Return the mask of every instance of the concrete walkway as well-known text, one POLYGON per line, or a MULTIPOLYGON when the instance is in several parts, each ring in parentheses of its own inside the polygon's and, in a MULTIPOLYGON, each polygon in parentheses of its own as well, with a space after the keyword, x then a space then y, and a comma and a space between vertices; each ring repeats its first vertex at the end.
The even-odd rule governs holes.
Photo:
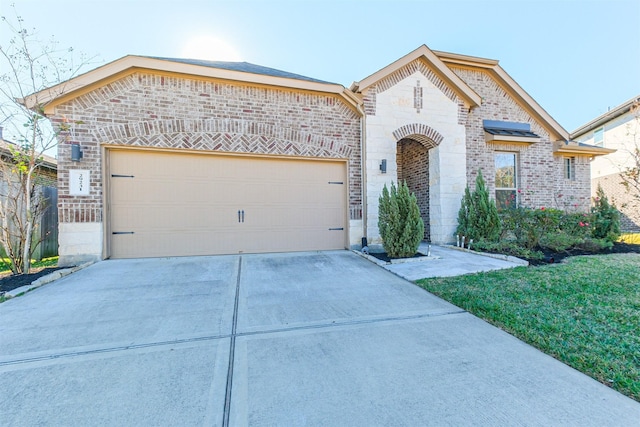
POLYGON ((334 252, 103 261, 0 305, 0 395, 2 406, 0 425, 183 425, 254 426, 579 425, 638 425, 640 405, 450 304, 443 301, 350 251, 334 252))
POLYGON ((449 277, 494 270, 505 269, 528 265, 527 262, 511 257, 505 257, 482 255, 458 248, 430 245, 421 242, 419 252, 426 254, 429 249, 432 258, 423 261, 381 265, 384 268, 408 280, 413 281, 424 278, 439 277, 449 277))

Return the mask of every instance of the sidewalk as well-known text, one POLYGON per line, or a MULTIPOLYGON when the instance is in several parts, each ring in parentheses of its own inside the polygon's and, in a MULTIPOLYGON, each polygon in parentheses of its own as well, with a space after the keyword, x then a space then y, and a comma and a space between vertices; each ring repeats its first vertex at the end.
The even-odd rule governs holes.
MULTIPOLYGON (((502 256, 482 255, 458 248, 431 245, 430 250, 431 258, 420 261, 392 264, 379 264, 384 268, 403 278, 412 281, 424 278, 435 277, 447 277, 501 269, 506 269, 526 265, 526 261, 511 257, 507 258, 502 256)), ((419 251, 426 254, 428 250, 428 243, 420 243, 419 251)))

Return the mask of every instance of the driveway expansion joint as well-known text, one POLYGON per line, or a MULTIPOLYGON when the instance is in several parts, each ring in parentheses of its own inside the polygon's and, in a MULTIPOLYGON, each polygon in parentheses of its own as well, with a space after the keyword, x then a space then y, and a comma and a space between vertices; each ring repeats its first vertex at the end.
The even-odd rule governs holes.
POLYGON ((230 334, 224 335, 216 335, 178 339, 164 341, 108 347, 86 350, 80 350, 47 354, 37 356, 25 357, 0 361, 0 367, 19 364, 24 364, 57 359, 86 356, 96 354, 134 350, 157 347, 171 346, 195 342, 209 341, 230 338, 230 334))
POLYGON ((389 316, 370 319, 359 319, 339 321, 332 321, 329 323, 321 323, 309 325, 302 325, 270 329, 264 329, 260 330, 234 333, 235 337, 240 337, 271 334, 294 331, 335 328, 339 327, 361 325, 392 322, 407 320, 412 320, 448 316, 468 313, 467 311, 460 309, 447 311, 423 313, 406 315, 389 316))
POLYGON ((226 389, 223 416, 223 421, 222 425, 225 427, 229 427, 230 410, 232 390, 233 380, 233 373, 235 360, 235 346, 238 314, 239 296, 242 268, 242 256, 239 256, 237 276, 235 293, 232 326, 229 355, 229 360, 227 376, 226 389))
MULTIPOLYGON (((336 321, 324 323, 301 325, 294 326, 243 332, 237 332, 237 309, 235 313, 231 334, 211 335, 154 342, 108 347, 86 350, 80 350, 16 358, 7 360, 0 360, 0 367, 13 365, 34 363, 43 361, 118 352, 143 349, 156 347, 175 346, 175 345, 217 340, 230 338, 234 345, 230 348, 232 357, 235 350, 235 337, 247 337, 308 330, 318 330, 361 325, 405 321, 463 314, 468 312, 460 309, 441 312, 433 312, 407 315, 387 316, 383 318, 336 321)), ((230 368, 234 358, 230 357, 230 368)))

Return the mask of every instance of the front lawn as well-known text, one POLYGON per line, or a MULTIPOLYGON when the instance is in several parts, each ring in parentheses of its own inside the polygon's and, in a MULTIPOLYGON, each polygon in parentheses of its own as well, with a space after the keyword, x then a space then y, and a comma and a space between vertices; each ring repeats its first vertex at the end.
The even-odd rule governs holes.
POLYGON ((416 282, 423 288, 484 319, 584 373, 640 402, 640 254, 613 254, 596 256, 584 256, 569 258, 565 263, 533 268, 527 267, 449 278, 423 279, 416 282))
MULTIPOLYGON (((43 268, 49 267, 53 267, 57 266, 58 260, 58 256, 54 256, 56 257, 45 258, 39 261, 32 260, 31 266, 33 270, 37 270, 43 268)), ((11 265, 9 259, 4 258, 0 258, 0 274, 4 274, 11 273, 11 265)))

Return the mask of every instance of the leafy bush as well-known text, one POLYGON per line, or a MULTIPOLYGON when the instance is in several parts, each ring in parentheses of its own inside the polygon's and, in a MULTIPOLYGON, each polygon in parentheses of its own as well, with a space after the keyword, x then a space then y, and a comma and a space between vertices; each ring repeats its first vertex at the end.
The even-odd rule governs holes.
POLYGON ((590 252, 599 252, 603 250, 608 250, 613 248, 613 242, 607 239, 586 238, 579 244, 576 247, 585 251, 590 252))
POLYGON ((420 214, 415 194, 409 192, 405 181, 397 189, 392 182, 390 192, 387 188, 386 183, 379 199, 379 220, 378 225, 384 248, 390 258, 397 258, 410 257, 416 254, 418 247, 424 236, 424 224, 420 214))
POLYGON ((562 221, 562 211, 551 209, 533 209, 522 207, 503 210, 499 212, 503 227, 503 232, 502 237, 507 239, 511 238, 515 240, 518 245, 528 249, 532 249, 540 246, 540 240, 544 235, 554 232, 559 228, 562 221))
POLYGON ((596 193, 595 204, 592 209, 593 219, 593 227, 592 236, 597 239, 605 239, 611 242, 617 241, 621 234, 620 227, 620 214, 614 205, 610 204, 606 195, 600 185, 599 185, 596 193))
POLYGON ((540 260, 544 259, 544 254, 540 251, 525 248, 512 241, 487 242, 482 240, 475 244, 474 242, 473 250, 510 255, 515 257, 533 260, 540 260))
POLYGON ((543 235, 540 239, 539 243, 540 247, 549 249, 555 252, 559 252, 567 250, 578 246, 583 243, 585 239, 582 237, 569 234, 565 232, 560 232, 556 233, 550 233, 543 235))
POLYGON ((571 235, 585 239, 591 236, 593 225, 593 215, 585 213, 563 213, 562 218, 559 224, 559 230, 571 235))
POLYGON ((490 199, 481 171, 478 171, 474 192, 470 191, 469 187, 466 188, 458 215, 458 226, 456 231, 457 235, 466 236, 466 240, 473 239, 476 241, 483 240, 491 242, 498 241, 501 231, 501 226, 497 208, 495 204, 494 200, 490 199))

